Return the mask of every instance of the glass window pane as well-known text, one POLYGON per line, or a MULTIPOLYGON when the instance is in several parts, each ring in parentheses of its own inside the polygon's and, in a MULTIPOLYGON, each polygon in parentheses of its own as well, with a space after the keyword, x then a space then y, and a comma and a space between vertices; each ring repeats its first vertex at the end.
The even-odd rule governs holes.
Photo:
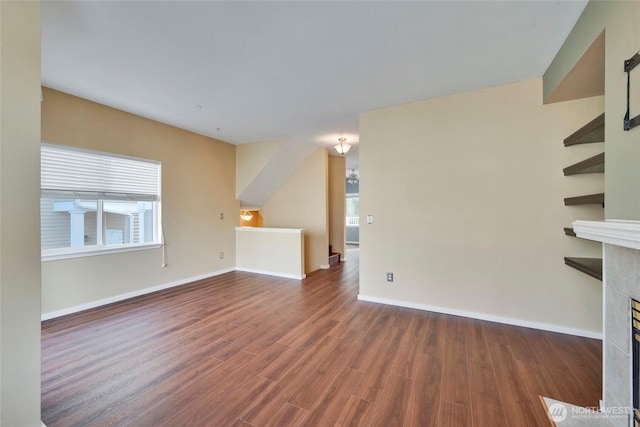
POLYGON ((88 246, 96 244, 97 228, 96 214, 97 200, 61 199, 43 198, 41 202, 41 241, 42 249, 47 249, 88 246))
POLYGON ((115 245, 153 242, 153 223, 155 203, 146 201, 119 201, 105 200, 103 203, 104 245, 115 245))
POLYGON ((359 215, 359 199, 358 197, 354 197, 352 198, 347 198, 346 201, 346 216, 349 217, 358 217, 359 215))

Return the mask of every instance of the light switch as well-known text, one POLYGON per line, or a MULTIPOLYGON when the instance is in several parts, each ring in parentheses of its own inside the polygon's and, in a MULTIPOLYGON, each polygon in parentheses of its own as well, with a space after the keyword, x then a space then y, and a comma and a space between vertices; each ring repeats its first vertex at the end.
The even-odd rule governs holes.
POLYGON ((367 224, 373 224, 373 215, 367 215, 367 224))

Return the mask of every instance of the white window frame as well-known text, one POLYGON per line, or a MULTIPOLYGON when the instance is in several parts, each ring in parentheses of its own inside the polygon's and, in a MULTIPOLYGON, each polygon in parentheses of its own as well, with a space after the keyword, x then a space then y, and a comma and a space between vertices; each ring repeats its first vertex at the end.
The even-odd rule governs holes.
MULTIPOLYGON (((355 217, 353 217, 345 216, 345 226, 347 227, 351 227, 358 228, 359 226, 359 216, 355 217), (356 222, 350 224, 350 220, 356 222)), ((359 200, 359 193, 347 193, 346 195, 346 199, 351 199, 358 198, 359 200)))
POLYGON ((97 200, 96 220, 97 224, 96 245, 86 246, 41 249, 41 261, 47 261, 126 252, 142 250, 157 249, 163 247, 161 212, 161 163, 156 161, 104 152, 43 142, 41 145, 68 151, 84 153, 111 158, 132 160, 157 165, 157 195, 135 195, 90 189, 86 191, 73 190, 69 187, 57 189, 50 189, 41 188, 41 199, 64 197, 71 199, 82 199, 97 200), (149 201, 154 204, 153 213, 153 241, 149 242, 120 244, 116 245, 104 245, 104 239, 105 227, 103 223, 104 215, 103 205, 105 200, 130 200, 149 201))

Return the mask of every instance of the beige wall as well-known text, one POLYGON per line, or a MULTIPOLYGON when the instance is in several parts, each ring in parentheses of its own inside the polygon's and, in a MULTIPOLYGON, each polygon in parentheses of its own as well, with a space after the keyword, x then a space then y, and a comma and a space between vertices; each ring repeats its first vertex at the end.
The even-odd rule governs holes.
POLYGON ((39 184, 40 143, 40 2, 13 2, 1 1, 0 6, 0 237, 0 426, 40 426, 40 281, 39 184))
MULTIPOLYGON (((242 192, 247 186, 264 168, 278 151, 285 143, 287 139, 276 139, 246 144, 241 144, 236 147, 236 197, 239 197, 242 192)), ((249 206, 252 207, 260 207, 258 206, 249 206)))
POLYGON ((328 248, 329 242, 328 227, 328 152, 325 148, 317 150, 303 162, 293 174, 264 205, 261 210, 264 222, 264 227, 279 228, 299 228, 304 229, 305 237, 305 273, 308 274, 322 267, 328 266, 328 248))
POLYGON ((563 197, 602 191, 602 175, 564 177, 561 169, 601 150, 602 146, 564 147, 562 139, 603 111, 603 101, 601 97, 542 106, 542 78, 362 113, 360 123, 360 204, 362 216, 374 214, 374 223, 360 225, 360 296, 453 312, 470 313, 488 318, 512 319, 522 324, 545 324, 559 330, 572 330, 591 335, 601 333, 601 282, 563 265, 563 256, 600 256, 600 245, 564 236, 562 229, 577 218, 601 219, 603 209, 596 207, 565 207, 563 197), (393 272, 395 281, 387 284, 385 272, 393 272))
POLYGON ((163 229, 166 246, 166 267, 162 268, 162 250, 158 249, 64 260, 42 262, 42 312, 49 313, 154 287, 235 268, 235 228, 239 221, 239 205, 235 198, 235 146, 85 100, 45 88, 42 106, 42 140, 46 141, 162 161, 162 209, 163 229), (224 259, 220 258, 219 253, 224 251, 224 259))
MULTIPOLYGON (((596 37, 604 30, 605 34, 605 102, 606 122, 605 130, 606 170, 606 186, 605 191, 606 203, 605 214, 607 219, 640 220, 640 127, 627 132, 623 131, 623 119, 626 109, 626 75, 623 71, 623 63, 640 49, 640 2, 634 1, 591 1, 586 8, 544 76, 545 98, 551 96, 596 37)), ((632 73, 632 116, 640 114, 640 68, 636 68, 632 73)))
POLYGON ((236 231, 236 257, 238 270, 296 279, 304 279, 304 234, 302 230, 296 229, 285 229, 238 227, 236 231))
POLYGON ((344 260, 345 252, 345 243, 346 239, 345 222, 346 188, 346 159, 343 157, 329 157, 329 243, 332 247, 333 252, 340 253, 344 260))

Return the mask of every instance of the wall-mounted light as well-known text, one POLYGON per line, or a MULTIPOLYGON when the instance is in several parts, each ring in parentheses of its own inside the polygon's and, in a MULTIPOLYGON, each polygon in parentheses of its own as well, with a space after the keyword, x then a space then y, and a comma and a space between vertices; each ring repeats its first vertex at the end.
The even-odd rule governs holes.
POLYGON ((348 144, 346 144, 346 138, 339 138, 339 144, 334 147, 337 152, 342 155, 344 155, 350 150, 351 146, 348 144))
POLYGON ((242 220, 247 222, 251 220, 253 218, 253 214, 249 211, 245 210, 243 210, 240 216, 242 220))

